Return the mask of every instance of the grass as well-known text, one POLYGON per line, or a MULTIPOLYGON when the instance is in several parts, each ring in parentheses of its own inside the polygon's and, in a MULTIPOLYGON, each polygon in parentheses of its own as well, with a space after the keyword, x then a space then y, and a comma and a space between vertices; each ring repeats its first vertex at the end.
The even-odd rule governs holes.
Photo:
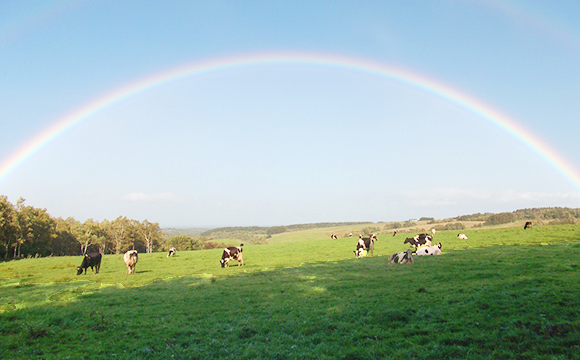
POLYGON ((80 257, 28 259, 0 264, 0 358, 89 359, 218 359, 375 359, 379 358, 444 359, 539 359, 575 358, 580 348, 580 286, 577 260, 580 256, 580 227, 571 225, 537 227, 525 232, 519 228, 466 230, 470 240, 457 240, 454 232, 438 232, 435 239, 443 243, 443 256, 417 258, 413 265, 388 265, 385 255, 404 250, 403 237, 379 236, 374 257, 354 260, 354 239, 288 241, 270 245, 244 246, 246 267, 219 268, 220 249, 179 253, 177 257, 167 259, 164 254, 140 254, 136 275, 127 277, 121 255, 106 255, 99 275, 74 276, 80 257))

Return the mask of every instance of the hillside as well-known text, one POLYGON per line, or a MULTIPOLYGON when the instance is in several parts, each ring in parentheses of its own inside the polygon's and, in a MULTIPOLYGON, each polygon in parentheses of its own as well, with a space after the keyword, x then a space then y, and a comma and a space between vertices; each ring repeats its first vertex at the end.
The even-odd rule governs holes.
POLYGON ((322 234, 325 228, 296 231, 277 236, 297 236, 295 240, 266 245, 246 245, 244 253, 246 267, 220 268, 221 249, 179 252, 170 259, 162 253, 140 254, 136 274, 126 275, 122 255, 105 255, 99 274, 75 275, 81 257, 49 257, 0 263, 0 332, 3 340, 0 358, 33 359, 92 358, 121 359, 374 359, 379 358, 444 359, 533 359, 576 358, 580 336, 580 287, 577 259, 580 254, 580 229, 578 225, 551 225, 547 223, 527 231, 519 227, 467 229, 469 240, 457 239, 455 231, 441 231, 434 236, 443 244, 443 256, 417 257, 412 265, 387 264, 388 254, 406 249, 401 236, 382 235, 377 243, 374 256, 354 260, 352 240, 330 240, 322 234), (235 316, 224 316, 224 310, 233 312, 235 316))
POLYGON ((403 233, 427 232, 434 228, 438 231, 457 230, 463 230, 477 228, 497 228, 523 225, 524 221, 531 221, 537 225, 550 224, 574 224, 580 221, 580 209, 572 208, 554 207, 550 208, 542 208, 520 209, 512 212, 496 213, 479 213, 438 220, 430 217, 425 217, 415 220, 384 222, 334 222, 303 224, 284 225, 269 227, 250 226, 246 227, 225 227, 206 230, 198 235, 211 239, 258 244, 282 242, 292 241, 310 234, 316 234, 321 237, 335 234, 339 237, 348 237, 351 232, 355 237, 359 234, 392 234, 394 230, 403 233))

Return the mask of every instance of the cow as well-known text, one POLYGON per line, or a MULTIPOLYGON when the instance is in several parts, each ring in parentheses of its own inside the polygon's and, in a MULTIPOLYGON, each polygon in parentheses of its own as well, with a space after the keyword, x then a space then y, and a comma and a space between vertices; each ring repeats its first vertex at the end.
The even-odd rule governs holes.
POLYGON ((398 230, 394 230, 393 232, 393 236, 396 236, 398 232, 398 230))
POLYGON ((422 245, 431 246, 432 239, 432 236, 431 236, 427 234, 419 234, 412 238, 406 238, 403 244, 408 243, 414 247, 414 252, 416 251, 419 246, 424 246, 422 245))
POLYGON ((437 255, 441 255, 441 247, 442 247, 441 243, 432 246, 424 247, 423 247, 416 250, 416 255, 418 256, 437 255))
POLYGON ((349 238, 352 238, 353 236, 352 232, 350 233, 349 234, 349 238))
POLYGON ((365 243, 363 239, 359 239, 356 249, 354 252, 355 254, 355 258, 357 258, 357 259, 363 256, 365 249, 366 251, 365 243))
POLYGON ((457 237, 459 239, 466 240, 468 239, 467 235, 466 235, 462 233, 458 234, 457 237))
POLYGON ((174 256, 176 252, 176 250, 173 246, 172 248, 170 248, 168 253, 167 256, 167 257, 174 256))
POLYGON ((331 233, 330 238, 334 240, 334 239, 338 239, 337 235, 336 234, 332 234, 331 233))
POLYGON ((436 229, 434 228, 431 229, 432 236, 435 236, 436 232, 436 229))
POLYGON ((527 221, 524 226, 524 230, 525 230, 532 227, 532 223, 531 221, 527 221))
MULTIPOLYGON (((376 236, 373 234, 368 237, 364 238, 362 234, 359 234, 359 241, 358 243, 361 244, 361 240, 364 247, 364 250, 371 253, 371 256, 374 256, 374 241, 378 240, 376 236)), ((358 248, 358 244, 357 245, 357 250, 358 248)))
POLYGON ((100 269, 102 254, 98 252, 90 252, 92 253, 85 254, 82 263, 78 268, 77 266, 77 275, 78 275, 82 274, 84 269, 85 274, 86 276, 86 271, 89 266, 94 275, 96 269, 96 274, 98 274, 100 269))
POLYGON ((242 266, 244 265, 242 253, 243 249, 242 250, 243 244, 242 244, 238 247, 228 247, 224 249, 220 263, 222 268, 230 266, 228 265, 229 261, 233 260, 237 260, 238 262, 238 266, 242 266))
POLYGON ((127 273, 125 274, 135 274, 135 270, 136 264, 138 261, 138 255, 137 250, 128 250, 124 255, 124 262, 126 263, 127 267, 127 273))
POLYGON ((409 263, 413 263, 414 261, 412 255, 412 251, 413 250, 409 249, 404 252, 396 253, 389 256, 388 264, 389 263, 402 264, 409 263))

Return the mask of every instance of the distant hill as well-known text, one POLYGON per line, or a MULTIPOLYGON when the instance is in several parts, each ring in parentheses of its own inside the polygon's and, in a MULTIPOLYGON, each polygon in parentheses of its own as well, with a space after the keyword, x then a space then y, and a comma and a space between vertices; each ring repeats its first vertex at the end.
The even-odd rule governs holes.
POLYGON ((209 230, 205 228, 163 228, 162 231, 167 237, 180 236, 185 236, 196 237, 200 236, 203 232, 209 230))
POLYGON ((266 227, 255 226, 239 227, 223 227, 211 229, 179 229, 171 228, 162 230, 168 237, 182 235, 194 237, 202 236, 208 239, 235 239, 241 241, 253 243, 268 243, 271 236, 290 232, 328 228, 340 228, 355 227, 363 232, 384 233, 397 229, 407 229, 411 231, 419 230, 416 226, 421 226, 425 228, 435 228, 439 230, 460 230, 465 228, 495 226, 522 221, 531 221, 543 223, 571 224, 580 222, 580 209, 572 208, 552 207, 550 208, 540 208, 520 209, 512 212, 494 213, 479 213, 438 220, 431 217, 422 217, 418 220, 411 220, 399 222, 332 222, 297 224, 266 227))

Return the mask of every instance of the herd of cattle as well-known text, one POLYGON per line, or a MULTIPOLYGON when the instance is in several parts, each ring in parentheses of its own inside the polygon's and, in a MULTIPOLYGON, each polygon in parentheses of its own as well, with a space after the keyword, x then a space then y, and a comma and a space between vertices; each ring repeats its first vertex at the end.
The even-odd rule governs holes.
MULTIPOLYGON (((406 238, 403 243, 411 245, 414 249, 409 249, 403 252, 393 254, 389 256, 388 263, 394 263, 398 264, 413 263, 413 254, 418 256, 437 255, 441 255, 442 244, 440 243, 432 246, 432 240, 437 230, 432 229, 432 235, 427 234, 425 233, 414 236, 416 237, 406 238)), ((356 246, 356 250, 354 252, 357 259, 362 257, 364 255, 365 251, 373 256, 374 254, 374 242, 379 239, 373 234, 368 237, 359 236, 359 240, 356 246)), ((463 234, 458 234, 458 237, 463 236, 467 237, 463 234)), ((397 234, 397 230, 392 235, 394 236, 397 234)))
MULTIPOLYGON (((389 256, 388 263, 394 263, 398 264, 413 263, 413 254, 418 256, 441 255, 442 244, 431 245, 436 232, 436 228, 431 230, 432 235, 424 233, 415 236, 404 240, 403 244, 408 244, 414 248, 402 252, 393 254, 389 256)), ((102 254, 98 252, 92 252, 84 255, 83 261, 77 269, 77 275, 86 273, 89 266, 94 275, 99 273, 101 263, 102 254)), ((244 266, 243 255, 243 243, 238 247, 226 247, 223 251, 220 263, 222 268, 229 266, 229 261, 238 260, 238 266, 244 266)), ((374 256, 374 242, 378 240, 374 233, 367 237, 360 235, 354 253, 356 258, 358 259, 364 256, 365 252, 374 256)), ((135 274, 135 269, 138 259, 138 254, 136 250, 130 250, 125 253, 123 258, 127 268, 127 274, 135 274)), ((177 250, 173 247, 169 249, 167 257, 173 257, 177 250)), ((464 234, 459 233, 456 238, 466 240, 469 238, 464 234)), ((524 224, 524 230, 530 228, 533 224, 529 221, 524 224)), ((331 234, 330 239, 338 239, 337 234, 331 234)), ((394 230, 393 236, 397 235, 398 231, 394 230)), ((352 238, 353 234, 351 232, 348 236, 352 238)))

